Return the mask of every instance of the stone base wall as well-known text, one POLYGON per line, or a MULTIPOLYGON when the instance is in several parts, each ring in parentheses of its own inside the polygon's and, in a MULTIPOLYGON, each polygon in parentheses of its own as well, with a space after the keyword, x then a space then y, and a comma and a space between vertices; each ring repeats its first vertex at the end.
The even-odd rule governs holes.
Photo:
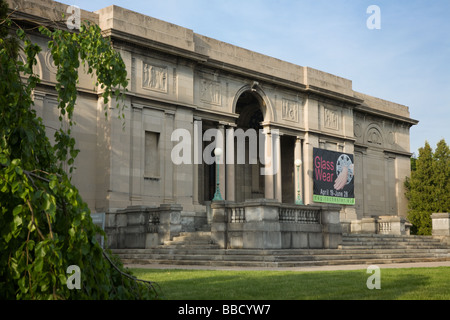
POLYGON ((158 207, 132 206, 107 215, 105 231, 107 235, 107 246, 110 248, 137 248, 142 249, 155 247, 162 244, 166 241, 171 240, 180 233, 182 228, 181 221, 181 216, 182 206, 175 204, 163 204, 158 207))
POLYGON ((213 241, 217 243, 223 248, 267 249, 314 248, 337 248, 342 240, 342 233, 339 218, 339 206, 311 206, 287 205, 271 200, 259 199, 247 201, 243 203, 228 203, 224 201, 219 201, 211 203, 212 213, 212 222, 211 229, 213 241))
POLYGON ((405 218, 394 216, 379 216, 381 217, 369 218, 363 218, 360 220, 355 220, 343 222, 341 223, 343 232, 345 233, 366 234, 380 234, 403 235, 410 235, 410 229, 411 225, 405 218))

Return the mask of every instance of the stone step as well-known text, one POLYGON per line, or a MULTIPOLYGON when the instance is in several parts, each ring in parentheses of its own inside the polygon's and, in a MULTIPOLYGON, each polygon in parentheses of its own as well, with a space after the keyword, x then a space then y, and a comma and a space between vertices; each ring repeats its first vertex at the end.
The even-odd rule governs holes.
POLYGON ((404 245, 400 246, 396 245, 384 245, 370 244, 372 245, 365 244, 361 244, 359 245, 340 245, 338 248, 342 250, 352 250, 357 249, 361 250, 364 249, 368 250, 387 249, 398 249, 409 250, 430 249, 444 249, 447 247, 443 245, 425 245, 427 244, 419 245, 404 245))
POLYGON ((376 261, 379 263, 388 263, 394 261, 444 261, 450 261, 450 251, 437 249, 435 250, 425 250, 418 252, 402 252, 398 250, 393 250, 393 252, 370 252, 366 251, 360 252, 343 252, 340 250, 329 250, 322 254, 315 254, 307 250, 302 254, 270 254, 258 254, 258 250, 254 250, 245 254, 236 254, 237 250, 230 252, 226 252, 229 250, 218 249, 220 250, 205 250, 201 252, 197 252, 193 251, 184 253, 167 251, 158 253, 147 250, 134 250, 134 252, 126 252, 130 250, 115 251, 125 264, 141 263, 148 264, 169 264, 204 265, 204 261, 220 261, 227 265, 231 262, 241 262, 249 265, 258 266, 262 263, 275 262, 288 264, 309 262, 311 265, 334 264, 349 264, 350 262, 363 264, 369 261, 376 261))
POLYGON ((124 254, 120 256, 122 260, 137 259, 160 260, 170 260, 174 261, 179 260, 185 261, 198 260, 209 260, 232 261, 276 261, 280 262, 285 261, 330 261, 353 260, 361 260, 382 259, 386 260, 393 259, 420 258, 433 258, 437 257, 442 258, 446 257, 450 259, 450 255, 447 253, 420 253, 410 254, 406 253, 400 254, 371 254, 353 254, 320 255, 310 256, 306 255, 292 256, 262 256, 254 255, 250 256, 222 255, 197 254, 183 255, 153 254, 139 255, 141 254, 124 254))
POLYGON ((404 239, 400 238, 398 239, 390 238, 386 239, 378 238, 358 238, 354 237, 356 238, 343 238, 343 243, 393 243, 397 244, 408 243, 440 243, 442 242, 438 239, 427 239, 429 238, 421 239, 416 239, 418 238, 410 239, 404 239))
POLYGON ((356 264, 374 264, 431 261, 450 261, 450 247, 431 237, 383 235, 344 235, 342 245, 337 249, 222 249, 211 241, 211 231, 183 232, 178 236, 162 245, 152 249, 117 249, 112 251, 126 264, 161 264, 184 265, 221 266, 281 267, 356 264))
POLYGON ((405 236, 383 235, 385 236, 379 235, 368 235, 357 234, 353 235, 343 235, 343 241, 378 241, 383 242, 387 241, 400 242, 440 242, 440 240, 436 238, 429 236, 405 236))
POLYGON ((450 261, 450 257, 414 258, 408 258, 376 259, 357 260, 353 259, 347 260, 326 260, 318 261, 314 260, 296 261, 250 261, 238 260, 234 261, 214 260, 166 260, 160 259, 156 260, 146 259, 128 259, 123 263, 128 264, 143 265, 150 264, 191 266, 205 266, 228 267, 255 267, 266 268, 270 267, 275 268, 285 268, 309 266, 341 265, 351 265, 360 264, 367 265, 376 264, 376 265, 392 263, 406 263, 427 262, 450 261))
MULTIPOLYGON (((398 254, 405 253, 405 249, 380 249, 368 250, 364 248, 360 249, 295 249, 273 250, 241 249, 221 249, 216 245, 199 247, 197 246, 163 246, 152 249, 112 249, 114 253, 119 255, 124 254, 137 254, 139 255, 154 254, 187 255, 198 254, 202 248, 207 255, 225 255, 246 256, 250 256, 254 255, 259 256, 300 256, 304 255, 309 256, 332 255, 359 254, 398 254)), ((408 252, 412 253, 450 253, 450 249, 446 248, 441 248, 437 249, 434 248, 430 249, 417 249, 408 252)))

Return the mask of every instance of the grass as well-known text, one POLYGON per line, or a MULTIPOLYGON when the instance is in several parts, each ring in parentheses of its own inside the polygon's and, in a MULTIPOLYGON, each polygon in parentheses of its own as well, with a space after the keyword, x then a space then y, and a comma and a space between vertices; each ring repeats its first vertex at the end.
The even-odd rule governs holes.
POLYGON ((172 300, 330 300, 446 300, 450 300, 450 267, 393 269, 385 269, 381 268, 381 289, 368 289, 366 283, 371 274, 367 274, 367 270, 298 272, 292 271, 238 271, 204 270, 156 269, 132 269, 133 274, 141 279, 157 282, 161 288, 165 299, 172 300))

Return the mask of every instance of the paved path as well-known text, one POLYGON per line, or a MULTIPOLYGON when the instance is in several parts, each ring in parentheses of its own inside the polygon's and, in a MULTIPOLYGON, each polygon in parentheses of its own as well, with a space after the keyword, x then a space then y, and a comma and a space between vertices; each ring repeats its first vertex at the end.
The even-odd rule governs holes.
MULTIPOLYGON (((325 271, 348 270, 356 270, 367 269, 369 265, 365 264, 349 265, 337 265, 317 266, 301 267, 279 268, 247 267, 230 267, 208 266, 194 266, 172 265, 151 264, 141 265, 128 264, 124 266, 130 268, 166 269, 179 269, 202 270, 223 270, 238 271, 255 270, 278 271, 325 271)), ((450 261, 445 261, 441 262, 431 262, 409 263, 383 264, 376 265, 381 269, 390 268, 411 268, 434 267, 450 267, 450 261)))

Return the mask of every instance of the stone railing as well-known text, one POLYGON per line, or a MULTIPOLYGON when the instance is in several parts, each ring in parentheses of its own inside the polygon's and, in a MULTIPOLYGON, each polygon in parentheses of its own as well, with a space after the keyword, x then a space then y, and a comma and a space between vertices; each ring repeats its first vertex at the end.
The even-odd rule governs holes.
POLYGON ((378 217, 365 217, 360 220, 352 221, 346 226, 350 229, 345 232, 360 234, 381 234, 404 235, 410 235, 410 229, 411 225, 404 217, 390 216, 380 216, 378 217))
POLYGON ((227 207, 226 210, 228 220, 226 220, 230 223, 244 223, 245 221, 245 207, 243 206, 237 206, 230 205, 232 206, 227 207))
POLYGON ((381 234, 390 234, 392 230, 392 226, 390 221, 380 221, 376 224, 378 224, 378 233, 381 234))
POLYGON ((258 199, 239 203, 230 203, 223 201, 216 201, 211 203, 212 215, 212 222, 211 226, 212 240, 217 243, 223 248, 239 248, 272 249, 297 248, 337 248, 342 240, 342 234, 339 217, 340 206, 303 206, 282 204, 272 200, 258 199))
POLYGON ((289 223, 312 224, 320 224, 320 209, 316 209, 289 207, 279 207, 279 222, 289 223))

